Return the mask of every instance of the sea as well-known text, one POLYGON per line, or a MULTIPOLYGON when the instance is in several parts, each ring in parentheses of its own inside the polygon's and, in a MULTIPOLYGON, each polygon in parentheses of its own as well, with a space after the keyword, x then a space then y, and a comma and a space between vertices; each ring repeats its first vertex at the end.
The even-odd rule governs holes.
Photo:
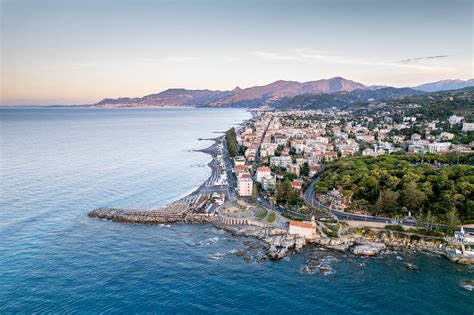
POLYGON ((55 313, 60 314, 133 313, 190 314, 210 313, 229 314, 285 314, 289 313, 340 314, 474 314, 474 292, 460 286, 462 280, 474 280, 474 268, 454 264, 444 258, 407 251, 401 253, 391 252, 375 258, 363 258, 310 246, 280 261, 256 262, 263 251, 259 242, 253 239, 233 236, 210 225, 137 225, 111 222, 87 217, 87 212, 98 207, 120 207, 150 209, 165 205, 192 191, 210 176, 209 155, 196 151, 212 144, 208 139, 216 137, 250 117, 250 113, 241 109, 129 109, 51 108, 0 108, 0 313, 55 313), (247 262, 236 252, 250 248, 251 261, 247 262), (311 263, 320 266, 307 273, 304 267, 311 263), (406 263, 416 264, 418 271, 407 269, 406 263))

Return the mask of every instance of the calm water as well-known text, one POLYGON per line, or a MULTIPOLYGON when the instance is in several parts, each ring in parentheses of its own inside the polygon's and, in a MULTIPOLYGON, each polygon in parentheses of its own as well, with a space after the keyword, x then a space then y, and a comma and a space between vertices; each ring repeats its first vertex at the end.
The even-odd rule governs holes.
POLYGON ((372 260, 328 252, 318 254, 334 258, 325 260, 335 271, 329 275, 305 274, 300 271, 310 256, 319 251, 309 247, 302 253, 279 262, 245 263, 242 258, 232 254, 233 250, 243 248, 245 239, 233 237, 210 226, 175 225, 170 227, 122 224, 87 218, 87 210, 103 206, 153 208, 170 202, 192 190, 207 178, 209 156, 192 150, 207 147, 211 142, 196 139, 216 137, 216 131, 222 131, 250 116, 246 111, 231 109, 114 109, 51 109, 1 109, 0 288, 0 313, 17 312, 76 312, 245 313, 285 313, 292 311, 307 313, 472 314, 474 310, 474 292, 465 291, 457 283, 464 279, 474 279, 474 270, 453 264, 444 259, 406 253, 401 261, 389 254, 372 260), (406 261, 418 264, 419 272, 409 271, 402 265, 406 261), (456 272, 457 267, 466 272, 456 272))

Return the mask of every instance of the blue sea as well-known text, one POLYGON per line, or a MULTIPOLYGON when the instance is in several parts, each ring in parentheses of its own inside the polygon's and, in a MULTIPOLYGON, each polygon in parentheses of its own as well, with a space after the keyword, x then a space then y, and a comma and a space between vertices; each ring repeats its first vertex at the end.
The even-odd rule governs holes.
MULTIPOLYGON (((251 116, 248 112, 238 109, 97 109, 75 108, 0 108, 1 159, 0 164, 0 313, 254 313, 385 314, 474 314, 474 293, 459 286, 460 281, 474 278, 474 269, 454 264, 442 258, 408 252, 388 254, 373 258, 363 258, 310 247, 281 261, 246 262, 234 253, 253 239, 234 237, 209 225, 135 225, 110 222, 87 217, 87 211, 100 207, 128 207, 149 209, 165 205, 195 189, 210 175, 208 154, 193 151, 209 146, 212 142, 197 139, 213 138, 251 116), (303 273, 302 268, 316 256, 331 272, 303 273), (417 264, 418 271, 407 270, 405 262, 417 264)), ((256 247, 251 253, 254 258, 261 254, 261 248, 256 247)))

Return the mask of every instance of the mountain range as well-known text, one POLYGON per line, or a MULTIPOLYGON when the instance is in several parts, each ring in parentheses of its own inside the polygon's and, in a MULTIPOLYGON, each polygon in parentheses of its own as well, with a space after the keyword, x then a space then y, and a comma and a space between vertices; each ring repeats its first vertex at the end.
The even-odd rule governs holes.
POLYGON ((169 89, 159 93, 135 98, 106 98, 92 106, 97 107, 256 107, 264 105, 280 109, 299 108, 314 107, 340 106, 349 104, 353 102, 409 95, 416 95, 426 92, 455 89, 474 85, 474 79, 465 81, 459 80, 448 80, 425 84, 411 88, 399 88, 380 86, 369 86, 340 77, 307 82, 287 81, 279 80, 267 85, 250 87, 243 89, 238 87, 229 91, 197 90, 190 90, 179 88, 169 89))

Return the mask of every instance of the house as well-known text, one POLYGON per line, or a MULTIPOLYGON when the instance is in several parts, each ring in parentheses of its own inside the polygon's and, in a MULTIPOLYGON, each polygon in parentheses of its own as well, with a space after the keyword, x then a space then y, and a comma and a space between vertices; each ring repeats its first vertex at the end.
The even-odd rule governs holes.
POLYGON ((262 167, 258 167, 256 173, 256 181, 261 183, 262 182, 262 178, 266 176, 270 176, 271 174, 271 169, 267 166, 260 166, 262 167))
POLYGON ((302 237, 306 239, 313 239, 317 237, 316 227, 316 223, 313 218, 313 220, 311 221, 299 221, 291 220, 289 224, 289 232, 287 232, 291 235, 296 235, 302 237))
POLYGON ((301 180, 294 180, 293 182, 292 180, 291 186, 295 189, 300 190, 302 189, 303 181, 301 180))

